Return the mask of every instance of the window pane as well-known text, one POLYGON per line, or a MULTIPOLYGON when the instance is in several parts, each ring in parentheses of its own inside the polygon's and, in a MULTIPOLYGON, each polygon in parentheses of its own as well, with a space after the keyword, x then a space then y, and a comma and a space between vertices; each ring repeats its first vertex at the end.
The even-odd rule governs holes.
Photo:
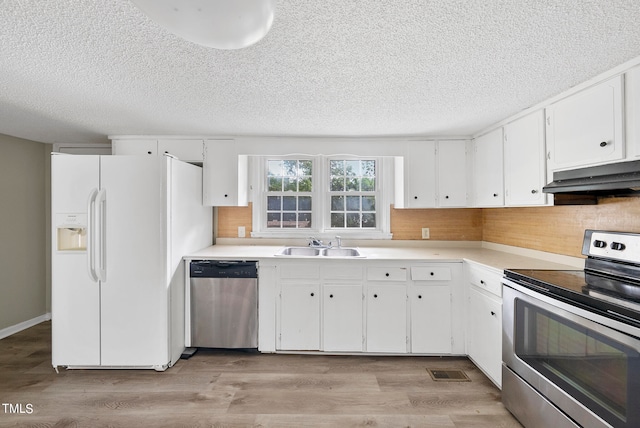
POLYGON ((349 161, 345 161, 345 167, 346 175, 349 176, 359 176, 360 174, 360 161, 356 160, 351 160, 349 161))
POLYGON ((360 214, 358 213, 347 213, 346 219, 347 227, 350 228, 359 228, 360 226, 360 214))
POLYGON ((281 197, 279 196, 268 196, 267 199, 267 210, 272 211, 280 211, 281 209, 281 197))
POLYGON ((365 228, 375 228, 376 226, 375 213, 363 213, 362 216, 362 227, 365 228))
POLYGON ((312 190, 312 182, 311 177, 304 177, 300 178, 298 183, 299 187, 298 191, 303 192, 311 192, 312 190))
POLYGON ((361 161, 362 174, 360 174, 364 177, 375 177, 375 161, 371 160, 365 160, 361 161))
POLYGON ((299 214, 298 215, 298 228, 311 228, 312 225, 311 220, 311 213, 301 213, 299 214))
POLYGON ((296 199, 298 199, 294 196, 287 196, 283 197, 283 206, 282 210, 285 211, 295 211, 296 209, 296 199))
POLYGON ((270 228, 280 228, 281 224, 281 214, 279 213, 268 213, 267 216, 267 227, 270 228))
POLYGON ((297 191, 297 178, 294 177, 290 178, 286 177, 288 178, 284 178, 283 183, 283 190, 286 191, 293 191, 293 192, 297 191))
POLYGON ((375 178, 362 177, 361 182, 361 190, 364 191, 375 191, 375 178))
POLYGON ((280 177, 269 177, 268 191, 282 191, 282 178, 280 177))
POLYGON ((299 175, 306 176, 311 176, 312 174, 312 161, 310 160, 300 160, 299 163, 299 175))
POLYGON ((346 210, 349 211, 360 211, 360 196, 347 196, 346 199, 346 210))
POLYGON ((286 212, 282 214, 282 227, 285 228, 295 228, 297 224, 296 219, 296 213, 286 213, 286 212))
POLYGON ((345 189, 344 181, 344 177, 333 177, 332 176, 331 181, 330 191, 344 191, 345 189))
POLYGON ((312 209, 312 204, 311 197, 307 196, 300 196, 298 199, 298 210, 303 211, 311 211, 312 209))
POLYGON ((331 211, 343 211, 345 210, 344 203, 344 196, 332 196, 331 199, 331 211))
POLYGON ((331 216, 331 227, 336 228, 343 228, 345 227, 344 220, 345 222, 345 217, 343 213, 332 213, 331 216))
POLYGON ((346 180, 346 190, 349 191, 359 191, 359 179, 357 178, 348 177, 346 180))
POLYGON ((362 199, 362 211, 375 211, 375 197, 373 196, 363 196, 362 199))
POLYGON ((286 176, 293 177, 298 175, 297 166, 297 161, 295 160, 284 160, 283 163, 284 175, 286 176))
POLYGON ((344 170, 344 161, 337 161, 333 160, 331 161, 330 162, 330 175, 333 176, 343 176, 345 175, 344 170))
POLYGON ((275 176, 280 177, 283 175, 282 162, 283 161, 271 160, 273 161, 268 161, 268 176, 275 176))

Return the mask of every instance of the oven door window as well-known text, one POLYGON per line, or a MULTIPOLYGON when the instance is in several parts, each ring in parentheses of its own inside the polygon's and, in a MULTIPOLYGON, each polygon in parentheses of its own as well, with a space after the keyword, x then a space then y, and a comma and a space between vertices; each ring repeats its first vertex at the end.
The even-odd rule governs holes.
POLYGON ((614 427, 631 427, 640 422, 640 411, 637 407, 637 401, 640 394, 640 379, 636 379, 640 364, 640 357, 637 350, 579 324, 519 299, 515 301, 515 353, 522 360, 583 404, 614 427))

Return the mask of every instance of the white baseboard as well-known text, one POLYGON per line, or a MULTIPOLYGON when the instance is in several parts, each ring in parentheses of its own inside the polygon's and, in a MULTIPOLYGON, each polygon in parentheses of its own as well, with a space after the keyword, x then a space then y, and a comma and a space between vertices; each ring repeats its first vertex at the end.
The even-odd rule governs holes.
POLYGON ((45 314, 9 327, 0 330, 0 339, 7 337, 26 329, 45 321, 51 320, 51 313, 45 313, 45 314))

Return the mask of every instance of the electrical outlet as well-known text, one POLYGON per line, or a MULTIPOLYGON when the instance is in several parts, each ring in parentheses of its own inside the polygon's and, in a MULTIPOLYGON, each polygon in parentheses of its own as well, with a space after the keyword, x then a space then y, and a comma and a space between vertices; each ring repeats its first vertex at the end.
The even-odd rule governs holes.
POLYGON ((429 228, 422 228, 422 239, 430 239, 430 232, 429 228))
POLYGON ((246 230, 244 226, 238 226, 238 237, 240 238, 244 238, 246 235, 246 230))

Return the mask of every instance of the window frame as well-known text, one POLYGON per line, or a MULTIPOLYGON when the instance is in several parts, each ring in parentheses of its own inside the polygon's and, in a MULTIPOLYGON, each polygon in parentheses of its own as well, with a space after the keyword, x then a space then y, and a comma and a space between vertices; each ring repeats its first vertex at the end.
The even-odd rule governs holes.
MULTIPOLYGON (((337 235, 349 239, 391 239, 390 226, 390 206, 393 199, 393 172, 394 158, 386 156, 336 155, 318 155, 295 154, 291 155, 260 155, 250 156, 250 189, 252 205, 252 230, 251 237, 260 238, 302 238, 306 239, 312 236, 325 240, 331 240, 337 235), (330 160, 374 160, 376 164, 376 188, 375 192, 376 202, 376 228, 332 228, 330 220, 331 195, 330 188, 330 160), (312 228, 267 228, 267 197, 268 193, 267 182, 267 166, 269 160, 312 160, 312 228)), ((364 192, 354 192, 353 195, 360 195, 364 192)))

